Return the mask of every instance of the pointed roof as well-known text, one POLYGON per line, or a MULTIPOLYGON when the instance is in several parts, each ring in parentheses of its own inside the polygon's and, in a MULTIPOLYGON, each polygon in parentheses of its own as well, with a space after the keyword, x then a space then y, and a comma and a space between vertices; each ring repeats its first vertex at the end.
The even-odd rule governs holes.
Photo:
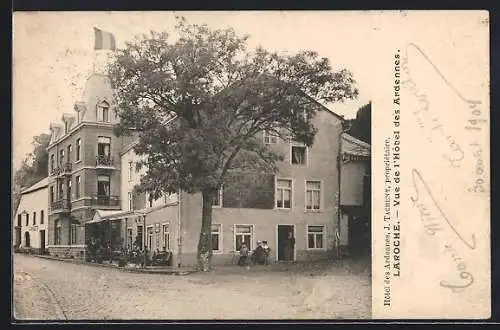
POLYGON ((366 157, 370 157, 371 153, 371 146, 367 143, 360 140, 346 133, 342 133, 342 152, 349 155, 366 157))
POLYGON ((40 189, 45 188, 48 186, 48 181, 49 183, 48 177, 45 178, 41 180, 29 187, 25 188, 21 190, 21 194, 25 194, 33 192, 40 189))

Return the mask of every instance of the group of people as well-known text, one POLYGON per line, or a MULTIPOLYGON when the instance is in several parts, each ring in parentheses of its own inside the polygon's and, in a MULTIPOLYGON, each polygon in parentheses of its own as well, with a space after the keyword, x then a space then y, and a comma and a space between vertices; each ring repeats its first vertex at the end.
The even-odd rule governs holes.
POLYGON ((269 257, 271 249, 266 241, 257 241, 257 247, 253 250, 251 254, 250 253, 248 245, 246 243, 242 243, 240 250, 240 256, 238 262, 239 265, 249 267, 251 263, 261 265, 265 265, 269 264, 269 257))

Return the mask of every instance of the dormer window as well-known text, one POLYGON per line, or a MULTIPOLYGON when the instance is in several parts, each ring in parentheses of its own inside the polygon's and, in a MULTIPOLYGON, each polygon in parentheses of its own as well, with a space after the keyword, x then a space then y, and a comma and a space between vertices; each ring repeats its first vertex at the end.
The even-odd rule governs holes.
POLYGON ((66 122, 64 123, 65 127, 65 134, 67 134, 69 130, 69 126, 68 122, 66 122))
POLYGON ((109 104, 106 102, 101 102, 97 107, 97 118, 98 122, 103 122, 108 123, 109 121, 109 104))

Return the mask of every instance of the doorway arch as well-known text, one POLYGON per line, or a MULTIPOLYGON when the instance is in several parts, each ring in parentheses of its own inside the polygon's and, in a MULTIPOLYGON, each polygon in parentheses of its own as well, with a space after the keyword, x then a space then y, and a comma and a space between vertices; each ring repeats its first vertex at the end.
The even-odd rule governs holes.
POLYGON ((29 232, 25 232, 25 247, 31 247, 30 244, 30 236, 29 232))

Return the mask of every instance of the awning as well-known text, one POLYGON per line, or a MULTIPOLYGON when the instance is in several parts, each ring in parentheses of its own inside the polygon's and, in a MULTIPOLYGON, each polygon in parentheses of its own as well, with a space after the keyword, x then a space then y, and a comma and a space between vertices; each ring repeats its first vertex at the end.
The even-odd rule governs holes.
POLYGON ((102 219, 93 219, 84 223, 85 225, 90 224, 100 223, 101 222, 105 220, 102 219))

